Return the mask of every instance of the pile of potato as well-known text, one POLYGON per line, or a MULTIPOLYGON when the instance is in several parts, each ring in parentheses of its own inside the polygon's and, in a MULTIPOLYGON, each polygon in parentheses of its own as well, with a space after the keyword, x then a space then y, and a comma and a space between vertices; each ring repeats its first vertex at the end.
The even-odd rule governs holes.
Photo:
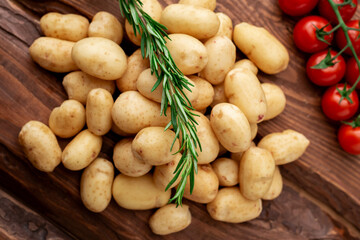
MULTIPOLYGON (((170 120, 169 116, 160 116, 162 86, 151 92, 156 79, 149 68, 149 61, 142 58, 140 49, 127 57, 120 46, 123 36, 123 27, 116 17, 106 12, 98 12, 90 22, 84 17, 72 14, 47 13, 40 20, 41 28, 46 37, 37 38, 30 48, 30 55, 41 67, 54 72, 70 72, 63 78, 63 85, 69 98, 51 112, 48 126, 38 121, 31 121, 25 124, 19 133, 19 141, 31 163, 41 171, 50 172, 61 163, 68 169, 75 171, 83 170, 80 188, 81 199, 86 207, 93 212, 101 212, 107 207, 112 197, 123 208, 137 210, 159 208, 149 220, 150 227, 155 234, 169 234, 186 228, 192 221, 188 205, 177 206, 168 203, 172 190, 165 190, 181 157, 178 139, 170 153, 170 147, 175 136, 173 130, 163 131, 170 120), (113 161, 98 157, 102 146, 102 136, 111 131, 125 137, 114 146, 113 161), (63 151, 59 146, 57 138, 73 138, 63 151), (115 84, 121 93, 114 101, 115 84), (115 177, 114 165, 120 173, 115 177)), ((183 197, 195 202, 207 204, 207 209, 211 217, 220 221, 239 223, 256 218, 262 211, 262 199, 272 200, 281 194, 283 184, 278 166, 298 159, 304 152, 310 142, 301 134, 292 130, 269 134, 261 139, 257 145, 253 142, 260 122, 274 118, 284 110, 286 102, 282 89, 271 83, 261 83, 257 77, 258 68, 267 74, 275 74, 285 69, 289 61, 288 52, 280 42, 266 30, 246 23, 240 23, 233 29, 232 21, 226 14, 214 12, 216 0, 189 1, 180 0, 179 4, 172 4, 163 9, 158 0, 144 0, 144 10, 152 17, 166 26, 171 40, 166 43, 176 64, 194 86, 186 93, 196 111, 197 131, 202 147, 202 152, 198 151, 198 172, 195 178, 195 188, 190 196, 188 184, 183 197), (249 58, 236 61, 236 46, 249 58)), ((140 37, 135 35, 131 26, 125 21, 125 30, 128 38, 136 45, 140 45, 140 37)), ((176 189, 177 181, 171 186, 176 189)))

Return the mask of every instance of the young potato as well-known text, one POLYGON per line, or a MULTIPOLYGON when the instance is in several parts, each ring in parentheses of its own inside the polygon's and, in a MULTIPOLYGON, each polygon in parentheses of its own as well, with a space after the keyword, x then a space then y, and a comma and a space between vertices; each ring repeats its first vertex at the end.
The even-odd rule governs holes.
POLYGON ((60 106, 53 109, 50 115, 49 120, 49 126, 53 133, 58 136, 62 138, 69 138, 77 134, 84 127, 85 123, 85 109, 83 105, 79 102, 75 100, 65 100, 60 106))
POLYGON ((177 138, 174 143, 175 134, 172 130, 168 130, 164 131, 164 127, 148 127, 139 131, 135 137, 132 143, 132 149, 134 156, 138 158, 151 165, 155 165, 156 166, 166 164, 174 160, 177 155, 173 155, 178 151, 180 146, 177 138))
POLYGON ((212 109, 210 117, 210 123, 213 130, 219 141, 228 151, 233 152, 239 152, 244 151, 250 147, 251 141, 251 131, 249 123, 246 117, 239 108, 232 104, 228 103, 219 103, 212 109))
POLYGON ((106 209, 109 204, 111 200, 112 194, 112 185, 114 178, 114 168, 111 162, 105 159, 101 158, 97 158, 86 168, 82 174, 81 178, 80 189, 80 193, 82 201, 86 208, 94 212, 101 212, 106 209))
POLYGON ((192 194, 190 194, 190 181, 189 177, 185 186, 184 198, 200 203, 208 203, 212 201, 216 196, 218 192, 219 185, 219 181, 217 177, 210 164, 204 165, 198 165, 198 172, 195 176, 195 183, 194 188, 192 194))
POLYGON ((112 189, 112 193, 115 200, 119 206, 126 209, 135 210, 146 210, 150 209, 157 208, 164 206, 168 203, 171 195, 171 191, 165 191, 157 188, 153 181, 152 175, 149 173, 145 175, 138 177, 131 177, 121 174, 117 175, 113 183, 112 189))
POLYGON ((32 165, 39 170, 45 172, 52 172, 61 161, 61 156, 62 152, 55 135, 46 125, 38 121, 28 121, 22 128, 18 136, 18 140, 26 156, 29 160, 32 165))
POLYGON ((220 25, 220 21, 216 14, 211 10, 196 6, 181 4, 169 4, 163 11, 161 16, 160 23, 164 25, 170 33, 182 33, 187 34, 196 38, 200 40, 210 38, 214 36, 218 31, 220 25))
POLYGON ((229 100, 229 102, 235 105, 243 112, 250 123, 258 123, 264 120, 265 115, 267 110, 267 105, 265 95, 263 91, 259 80, 250 70, 241 68, 242 69, 235 69, 230 71, 226 77, 225 84, 225 94, 229 100))
MULTIPOLYGON (((144 0, 140 1, 143 3, 142 9, 153 19, 158 22, 160 21, 161 15, 163 9, 161 4, 156 0, 144 0)), ((125 30, 131 42, 138 46, 142 45, 141 44, 141 34, 137 33, 135 37, 135 34, 132 25, 129 24, 128 20, 125 20, 125 30)))
MULTIPOLYGON (((177 155, 176 153, 174 160, 166 164, 162 165, 156 166, 154 171, 153 174, 153 179, 156 186, 160 189, 161 189, 165 190, 170 181, 172 180, 174 176, 174 172, 182 156, 179 152, 177 155)), ((176 186, 180 181, 180 177, 168 188, 170 189, 176 186)))
POLYGON ((111 131, 118 135, 126 137, 133 136, 134 134, 127 133, 123 131, 113 122, 112 123, 111 131))
POLYGON ((191 214, 188 205, 183 204, 182 206, 178 206, 175 204, 169 204, 164 206, 159 209, 150 217, 149 222, 150 227, 153 232, 158 235, 165 235, 181 231, 190 225, 191 221, 191 214))
POLYGON ((229 158, 219 158, 216 160, 211 164, 213 169, 219 180, 219 185, 222 186, 233 186, 237 184, 238 184, 239 180, 238 171, 239 167, 239 163, 236 161, 229 158))
POLYGON ((240 162, 239 175, 239 181, 241 194, 246 198, 250 200, 256 200, 262 198, 268 191, 271 185, 275 170, 275 161, 270 152, 264 149, 257 147, 250 147, 243 155, 240 162))
POLYGON ((120 44, 123 38, 123 29, 121 24, 115 16, 110 13, 104 11, 100 11, 95 14, 90 24, 88 29, 88 33, 89 37, 101 37, 109 39, 113 41, 118 44, 120 44))
POLYGON ((164 127, 168 124, 171 119, 170 114, 160 116, 161 108, 160 104, 152 101, 142 96, 139 92, 135 91, 128 91, 119 95, 113 106, 112 112, 112 116, 114 123, 118 126, 120 130, 130 134, 136 134, 142 129, 149 126, 160 126, 164 127))
POLYGON ((238 61, 232 66, 231 70, 238 68, 244 68, 248 69, 256 75, 258 74, 258 69, 254 63, 248 59, 242 59, 238 61))
POLYGON ((221 156, 227 153, 228 152, 227 149, 223 148, 225 147, 223 146, 219 143, 219 149, 220 147, 218 156, 221 156))
POLYGON ((252 140, 256 137, 258 130, 258 125, 255 123, 250 123, 251 136, 251 140, 252 140))
MULTIPOLYGON (((231 159, 236 161, 239 162, 240 162, 243 155, 245 151, 241 152, 233 153, 230 153, 230 157, 231 159)), ((250 147, 254 147, 257 145, 253 142, 252 141, 250 147)))
POLYGON ((79 69, 79 68, 72 59, 71 54, 72 49, 75 43, 69 41, 48 37, 40 37, 35 40, 32 44, 29 49, 30 55, 35 62, 45 69, 54 72, 62 73, 67 72, 73 71, 79 69))
POLYGON ((225 79, 226 75, 234 64, 236 59, 236 48, 232 41, 228 38, 224 36, 216 36, 206 41, 205 46, 207 50, 209 59, 207 64, 203 70, 201 71, 200 76, 206 79, 212 84, 216 85, 222 83, 225 79))
POLYGON ((101 88, 97 88, 90 91, 87 97, 86 110, 86 122, 89 130, 93 133, 99 136, 105 135, 108 131, 109 132, 112 126, 112 118, 111 113, 114 102, 112 96, 109 92, 101 88))
POLYGON ((100 37, 90 37, 81 40, 76 43, 73 48, 71 54, 72 58, 78 67, 84 72, 92 76, 105 80, 115 80, 121 77, 125 73, 127 66, 127 57, 122 49, 119 45, 112 41, 108 39, 100 37))
POLYGON ((102 88, 108 91, 113 94, 115 90, 115 85, 114 81, 101 80, 101 79, 91 76, 81 71, 77 71, 69 73, 65 76, 62 83, 68 95, 69 99, 74 99, 85 105, 87 100, 87 96, 89 92, 93 89, 98 88, 102 88))
POLYGON ((137 89, 136 83, 139 76, 144 70, 149 68, 150 66, 149 60, 147 58, 143 59, 142 56, 141 49, 137 49, 127 60, 127 68, 125 72, 122 76, 122 77, 116 80, 116 84, 118 88, 121 92, 130 91, 136 91, 137 89))
POLYGON ((223 83, 213 86, 214 88, 214 97, 212 103, 210 104, 211 108, 220 103, 224 103, 228 102, 228 100, 225 94, 225 89, 224 82, 221 82, 223 83))
POLYGON ((200 111, 206 109, 212 103, 214 96, 214 89, 212 85, 209 82, 202 78, 195 76, 189 76, 189 78, 195 85, 198 90, 199 94, 197 98, 192 102, 192 105, 195 110, 200 111))
POLYGON ((146 163, 142 160, 135 157, 132 151, 131 147, 133 139, 131 138, 124 138, 117 143, 114 148, 113 157, 114 164, 117 169, 123 174, 127 176, 133 177, 137 177, 142 176, 146 174, 151 170, 152 166, 151 164, 146 163))
POLYGON ((195 38, 191 36, 184 34, 170 34, 169 37, 172 40, 167 40, 166 46, 168 49, 175 63, 181 72, 185 75, 189 75, 197 73, 204 69, 208 62, 208 54, 207 49, 202 42, 195 38))
POLYGON ((262 199, 267 200, 272 200, 276 198, 281 194, 283 187, 283 183, 281 174, 278 166, 276 166, 275 171, 270 188, 269 189, 266 194, 262 197, 262 199))
POLYGON ((233 24, 231 18, 227 15, 221 12, 217 12, 219 13, 216 13, 217 17, 219 18, 220 24, 218 31, 215 35, 216 36, 223 36, 227 37, 231 40, 232 40, 233 30, 233 24))
POLYGON ((65 168, 75 171, 80 170, 88 166, 92 161, 96 159, 96 158, 100 152, 102 145, 102 137, 96 135, 92 133, 86 129, 81 132, 73 139, 71 141, 65 148, 62 154, 62 162, 65 168))
POLYGON ((215 199, 211 202, 207 204, 207 210, 211 217, 216 220, 225 222, 236 223, 240 223, 252 220, 256 218, 261 214, 262 208, 262 204, 261 199, 255 200, 256 201, 249 200, 242 196, 238 187, 228 187, 220 189, 215 199))
POLYGON ((293 130, 288 129, 282 132, 278 132, 269 134, 262 138, 258 144, 258 147, 266 149, 271 152, 274 158, 277 165, 281 165, 289 163, 296 160, 303 154, 310 143, 310 141, 302 134, 293 130))
POLYGON ((87 37, 87 33, 89 25, 88 19, 80 15, 74 14, 62 14, 54 12, 50 12, 42 16, 40 20, 40 25, 41 29, 45 36, 50 37, 71 41, 75 42, 87 37))
POLYGON ((264 120, 269 120, 274 118, 280 114, 281 113, 282 113, 285 108, 286 104, 286 98, 284 93, 280 87, 275 84, 271 83, 262 83, 261 86, 264 92, 267 104, 267 112, 266 112, 264 120))
POLYGON ((197 1, 191 0, 180 0, 179 3, 180 4, 184 4, 191 5, 199 7, 206 8, 212 11, 214 11, 216 7, 216 0, 195 0, 197 1))
POLYGON ((277 39, 264 28, 254 26, 250 24, 244 22, 235 26, 233 38, 236 45, 256 66, 264 72, 268 74, 275 74, 280 72, 286 69, 288 65, 289 61, 289 54, 287 50, 278 39, 277 39))

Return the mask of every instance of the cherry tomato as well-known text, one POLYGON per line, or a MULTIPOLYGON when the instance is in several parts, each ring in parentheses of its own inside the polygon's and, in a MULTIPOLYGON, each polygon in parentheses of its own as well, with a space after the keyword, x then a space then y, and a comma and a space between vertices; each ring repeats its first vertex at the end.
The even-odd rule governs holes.
MULTIPOLYGON (((315 84, 321 86, 329 86, 333 85, 337 83, 345 76, 346 66, 344 58, 340 54, 335 60, 335 65, 328 67, 324 69, 316 69, 310 68, 316 65, 322 61, 328 55, 328 50, 324 50, 311 56, 307 62, 306 69, 307 74, 310 80, 315 84)), ((337 56, 337 52, 330 50, 331 57, 337 56)))
MULTIPOLYGON (((348 33, 351 41, 353 45, 357 55, 360 55, 360 39, 358 39, 359 32, 354 30, 349 30, 348 33)), ((336 34, 336 42, 339 48, 342 49, 347 45, 347 42, 344 33, 342 29, 339 29, 336 34)), ((360 29, 359 24, 359 20, 352 20, 346 23, 346 24, 348 27, 360 29)), ((345 51, 346 54, 352 55, 350 48, 347 48, 345 51)))
POLYGON ((318 2, 318 0, 279 0, 279 5, 282 11, 287 14, 291 16, 299 16, 304 15, 308 13, 313 9, 314 9, 318 2))
POLYGON ((360 154, 360 127, 354 127, 354 128, 351 126, 346 124, 342 124, 338 132, 338 140, 341 147, 347 152, 351 154, 357 155, 360 154))
MULTIPOLYGON (((329 45, 317 39, 316 34, 316 28, 320 29, 325 26, 324 31, 328 32, 332 30, 331 26, 327 20, 321 17, 317 16, 309 16, 300 20, 295 26, 293 33, 294 41, 296 46, 301 50, 308 53, 314 53, 326 49, 329 45)), ((331 43, 333 38, 333 34, 329 34, 331 35, 325 36, 325 40, 331 43)))
MULTIPOLYGON (((359 70, 358 66, 354 57, 351 57, 347 62, 346 74, 345 77, 347 82, 352 86, 356 81, 359 76, 359 70)), ((360 83, 355 87, 358 89, 360 89, 360 83)))
MULTIPOLYGON (((344 88, 344 84, 338 84, 333 86, 326 90, 325 94, 323 95, 321 103, 324 114, 330 119, 340 121, 349 119, 355 115, 359 106, 359 100, 356 91, 353 91, 349 96, 353 103, 351 104, 346 98, 342 99, 341 103, 339 104, 341 98, 340 94, 336 88, 343 90, 344 88)), ((351 87, 347 86, 347 90, 351 87)))
MULTIPOLYGON (((320 0, 319 3, 318 8, 320 15, 327 19, 332 23, 333 23, 337 24, 338 22, 336 15, 329 3, 328 0, 320 0)), ((346 5, 341 7, 339 6, 338 8, 340 12, 341 16, 344 21, 345 22, 349 21, 353 16, 355 14, 357 7, 357 0, 355 0, 351 1, 355 4, 355 8, 350 5, 346 5)), ((343 0, 333 0, 333 2, 337 4, 342 3, 345 1, 343 0)))

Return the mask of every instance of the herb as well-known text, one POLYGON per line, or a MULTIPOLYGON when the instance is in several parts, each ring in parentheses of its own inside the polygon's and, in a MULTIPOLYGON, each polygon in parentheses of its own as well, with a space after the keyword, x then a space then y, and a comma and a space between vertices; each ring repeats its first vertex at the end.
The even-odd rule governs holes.
POLYGON ((197 155, 196 148, 202 149, 201 147, 196 128, 197 123, 193 117, 197 115, 192 112, 193 109, 189 100, 184 93, 184 89, 191 91, 189 87, 191 84, 177 67, 173 60, 169 51, 166 46, 166 38, 170 40, 166 32, 166 27, 152 19, 142 8, 142 2, 139 0, 119 0, 120 8, 122 14, 129 22, 133 27, 135 35, 141 33, 141 50, 143 58, 149 58, 151 73, 156 75, 157 80, 152 89, 153 92, 161 83, 163 87, 161 106, 161 115, 167 115, 168 106, 170 106, 171 122, 165 127, 165 131, 172 126, 176 136, 174 139, 171 150, 177 138, 180 142, 180 148, 178 152, 182 151, 182 156, 176 168, 173 178, 166 187, 165 192, 180 177, 180 182, 173 197, 170 202, 175 201, 176 205, 181 205, 186 183, 189 175, 190 179, 190 195, 194 187, 194 176, 197 171, 197 155))

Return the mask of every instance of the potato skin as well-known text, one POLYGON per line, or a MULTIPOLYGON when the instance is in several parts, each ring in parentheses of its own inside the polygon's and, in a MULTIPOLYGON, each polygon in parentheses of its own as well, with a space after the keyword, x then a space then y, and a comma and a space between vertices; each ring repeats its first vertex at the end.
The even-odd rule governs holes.
POLYGON ((232 67, 231 70, 238 68, 246 68, 248 69, 256 75, 258 74, 258 69, 254 63, 248 59, 242 59, 236 62, 235 63, 232 67))
POLYGON ((75 43, 69 41, 48 37, 40 37, 35 40, 32 44, 29 49, 30 54, 33 60, 42 67, 47 70, 54 72, 61 73, 73 71, 79 69, 79 68, 72 59, 71 54, 72 49, 75 43))
POLYGON ((213 169, 219 180, 219 185, 222 186, 233 186, 237 184, 238 184, 239 178, 238 174, 239 164, 238 162, 229 158, 219 158, 213 162, 211 164, 213 169))
POLYGON ((110 13, 104 11, 100 11, 95 14, 90 24, 88 29, 88 33, 89 37, 101 37, 109 39, 113 41, 118 44, 120 44, 123 38, 123 29, 121 24, 115 16, 110 13))
POLYGON ((225 36, 232 40, 233 30, 233 24, 231 18, 227 15, 223 13, 219 12, 215 14, 219 17, 220 23, 219 29, 215 36, 225 36))
POLYGON ((236 45, 250 60, 256 64, 259 69, 268 74, 275 74, 280 72, 286 69, 288 65, 289 61, 289 54, 287 50, 281 43, 278 39, 277 39, 264 28, 257 27, 247 23, 243 22, 235 26, 233 38, 236 45))
POLYGON ((192 105, 195 110, 200 111, 206 109, 212 103, 214 96, 214 89, 212 85, 209 82, 202 78, 195 76, 189 76, 189 79, 195 84, 196 88, 198 91, 198 96, 193 102, 192 100, 192 105))
POLYGON ((75 171, 80 170, 88 166, 92 161, 96 159, 96 158, 100 152, 102 144, 102 137, 96 135, 92 133, 86 129, 79 133, 65 148, 62 154, 62 163, 67 169, 75 171))
POLYGON ((223 82, 220 84, 212 86, 214 87, 214 97, 212 102, 210 106, 213 107, 217 104, 222 103, 228 102, 228 100, 225 94, 225 89, 224 82, 223 82))
POLYGON ((112 41, 108 39, 100 37, 91 37, 80 40, 76 43, 73 48, 71 54, 72 58, 78 67, 83 71, 92 76, 105 80, 115 80, 119 78, 123 75, 126 70, 127 66, 127 57, 122 49, 119 45, 112 41))
MULTIPOLYGON (((179 152, 172 161, 166 164, 162 165, 156 166, 153 173, 153 179, 156 186, 160 189, 161 189, 165 190, 167 186, 173 178, 175 176, 174 172, 182 156, 179 152)), ((170 186, 169 190, 170 189, 176 186, 180 181, 180 177, 170 186)))
POLYGON ((41 17, 40 21, 40 25, 41 29, 45 36, 50 37, 56 38, 64 40, 71 41, 75 42, 87 37, 87 33, 89 25, 88 19, 80 15, 74 14, 62 14, 54 12, 49 12, 41 17))
POLYGON ((111 200, 112 194, 112 185, 114 178, 114 168, 111 162, 105 159, 101 158, 97 158, 86 168, 82 174, 81 178, 80 189, 80 193, 82 201, 86 208, 93 212, 101 212, 106 209, 109 204, 111 200))
POLYGON ((267 111, 265 115, 265 119, 263 120, 269 120, 274 118, 283 112, 285 108, 286 104, 286 98, 284 93, 280 87, 275 84, 271 83, 262 83, 261 86, 264 92, 267 104, 267 111))
POLYGON ((180 0, 179 3, 180 4, 184 4, 196 6, 209 9, 209 10, 214 11, 216 7, 216 0, 195 0, 197 1, 191 0, 180 0))
POLYGON ((38 121, 28 121, 22 128, 18 136, 18 140, 26 156, 34 167, 41 171, 46 172, 52 172, 55 168, 61 161, 61 156, 62 152, 55 135, 46 125, 38 121))
POLYGON ((171 192, 158 189, 155 185, 152 178, 151 174, 146 174, 146 175, 138 177, 132 177, 126 176, 122 174, 117 175, 114 181, 112 189, 113 196, 118 205, 124 208, 134 210, 146 210, 161 207, 166 205, 170 198, 171 192))
POLYGON ((149 225, 154 234, 161 235, 165 235, 181 231, 190 225, 191 221, 191 214, 188 205, 182 204, 184 205, 176 207, 176 204, 169 204, 158 209, 150 218, 149 221, 149 225))
POLYGON ((62 138, 68 138, 73 136, 77 134, 84 127, 85 123, 85 109, 83 105, 79 102, 75 100, 65 100, 60 106, 53 109, 50 115, 49 120, 49 125, 50 129, 54 132, 54 134, 62 138))
POLYGON ((266 194, 262 197, 262 199, 267 200, 272 200, 276 198, 281 194, 283 187, 283 183, 282 178, 279 167, 277 166, 276 166, 274 174, 271 185, 269 189, 266 194))
POLYGON ((225 222, 234 223, 240 223, 244 222, 249 221, 258 217, 262 210, 262 204, 261 199, 255 200, 256 201, 249 200, 242 196, 238 187, 227 187, 219 190, 219 192, 216 197, 213 201, 207 204, 207 210, 211 217, 216 220, 225 222))
POLYGON ((182 33, 187 34, 196 38, 200 40, 213 37, 217 32, 219 28, 220 24, 219 18, 211 10, 200 7, 190 5, 180 4, 170 4, 163 10, 160 21, 161 24, 165 25, 170 33, 182 33))

